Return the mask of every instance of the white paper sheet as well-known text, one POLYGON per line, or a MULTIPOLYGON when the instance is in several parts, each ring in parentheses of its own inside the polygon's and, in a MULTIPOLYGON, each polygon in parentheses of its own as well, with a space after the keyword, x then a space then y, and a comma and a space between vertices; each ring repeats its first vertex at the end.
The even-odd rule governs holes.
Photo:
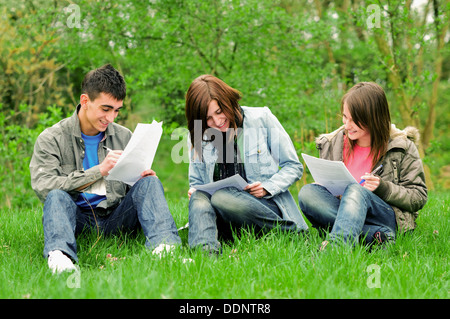
POLYGON ((204 191, 212 195, 213 194, 218 190, 222 188, 229 187, 235 187, 241 190, 242 190, 249 184, 238 174, 235 175, 218 181, 207 184, 194 186, 195 189, 198 190, 204 191))
POLYGON ((106 196, 106 183, 104 178, 102 178, 97 181, 83 190, 83 192, 88 193, 94 194, 106 196))
POLYGON ((153 121, 151 124, 147 124, 139 123, 136 128, 128 144, 113 169, 111 169, 107 178, 109 180, 118 180, 133 186, 141 177, 141 173, 146 170, 151 168, 152 163, 162 134, 162 122, 153 121))
POLYGON ((348 170, 345 165, 342 161, 332 161, 318 158, 302 153, 302 156, 315 182, 325 187, 335 196, 342 195, 346 187, 351 183, 358 183, 348 170))
POLYGON ((177 231, 184 230, 184 229, 188 229, 189 227, 189 223, 188 221, 185 225, 177 229, 177 231))

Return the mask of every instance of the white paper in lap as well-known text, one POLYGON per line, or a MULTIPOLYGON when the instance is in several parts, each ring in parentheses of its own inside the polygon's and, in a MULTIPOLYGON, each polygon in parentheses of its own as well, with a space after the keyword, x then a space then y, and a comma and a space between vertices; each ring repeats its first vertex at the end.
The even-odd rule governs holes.
POLYGON ((218 190, 222 188, 229 187, 235 187, 240 190, 242 190, 249 184, 238 174, 236 174, 236 175, 214 182, 207 184, 194 186, 195 189, 198 190, 204 191, 212 195, 213 194, 218 190))
POLYGON ((342 195, 346 187, 351 183, 358 183, 348 170, 345 165, 342 161, 332 161, 318 158, 302 153, 302 156, 313 178, 316 183, 321 185, 325 187, 335 196, 342 195))

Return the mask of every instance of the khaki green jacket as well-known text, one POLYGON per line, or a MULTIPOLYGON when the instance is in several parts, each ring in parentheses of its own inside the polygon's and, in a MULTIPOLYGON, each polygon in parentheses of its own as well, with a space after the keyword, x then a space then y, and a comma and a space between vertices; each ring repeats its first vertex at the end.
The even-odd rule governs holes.
MULTIPOLYGON (((82 138, 78 113, 80 106, 79 104, 73 115, 44 130, 38 137, 35 144, 32 158, 30 163, 31 185, 40 200, 44 202, 50 190, 59 189, 68 192, 75 200, 80 193, 75 190, 82 186, 95 181, 105 182, 107 199, 99 203, 97 207, 106 209, 117 206, 128 190, 128 186, 122 182, 106 180, 101 174, 98 165, 86 170, 83 169, 83 160, 85 152, 85 146, 82 138)), ((100 164, 108 153, 102 146, 117 150, 123 150, 132 136, 131 131, 126 128, 115 123, 111 123, 106 129, 104 139, 99 143, 98 154, 100 164)), ((89 193, 89 187, 83 190, 89 193)))
MULTIPOLYGON (((387 152, 377 165, 383 164, 383 169, 379 175, 381 179, 380 184, 373 192, 392 207, 395 212, 398 229, 403 231, 412 230, 416 227, 416 219, 418 215, 418 211, 426 204, 427 198, 427 190, 422 163, 416 146, 413 141, 418 141, 419 137, 418 129, 412 127, 408 127, 403 130, 398 129, 392 124, 390 135, 390 139, 387 152)), ((331 133, 320 135, 316 140, 316 145, 320 153, 320 158, 331 160, 342 161, 343 156, 344 130, 343 126, 331 133)))

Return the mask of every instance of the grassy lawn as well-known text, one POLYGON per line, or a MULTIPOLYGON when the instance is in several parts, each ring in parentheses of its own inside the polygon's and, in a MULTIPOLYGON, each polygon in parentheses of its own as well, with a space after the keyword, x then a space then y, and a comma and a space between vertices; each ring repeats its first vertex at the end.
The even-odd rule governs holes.
MULTIPOLYGON (((369 252, 362 246, 323 253, 316 252, 321 239, 316 231, 312 230, 308 238, 285 234, 274 231, 260 238, 249 232, 242 232, 240 239, 224 244, 223 254, 218 257, 209 257, 187 248, 187 230, 179 231, 184 245, 172 256, 159 259, 146 250, 142 233, 135 236, 127 234, 103 238, 98 238, 95 232, 77 240, 80 272, 78 277, 73 274, 52 275, 43 256, 42 206, 24 210, 4 209, 0 210, 0 298, 215 298, 425 298, 449 298, 449 269, 448 265, 450 228, 449 221, 449 193, 429 193, 429 201, 420 214, 417 228, 413 235, 400 236, 395 245, 369 252), (183 264, 183 258, 191 258, 195 262, 183 264)), ((188 202, 186 198, 181 199, 169 198, 169 206, 179 228, 188 221, 188 202)))

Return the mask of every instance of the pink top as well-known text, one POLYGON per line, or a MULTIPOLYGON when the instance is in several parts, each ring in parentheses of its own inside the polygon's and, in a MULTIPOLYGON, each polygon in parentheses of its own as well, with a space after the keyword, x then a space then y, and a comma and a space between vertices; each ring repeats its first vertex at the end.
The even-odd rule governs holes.
MULTIPOLYGON (((344 162, 347 168, 354 178, 359 182, 361 181, 361 177, 366 173, 370 173, 372 165, 372 159, 369 155, 371 148, 369 147, 360 147, 359 145, 355 144, 353 148, 353 152, 344 162)), ((344 155, 347 151, 347 139, 344 139, 344 155)))

